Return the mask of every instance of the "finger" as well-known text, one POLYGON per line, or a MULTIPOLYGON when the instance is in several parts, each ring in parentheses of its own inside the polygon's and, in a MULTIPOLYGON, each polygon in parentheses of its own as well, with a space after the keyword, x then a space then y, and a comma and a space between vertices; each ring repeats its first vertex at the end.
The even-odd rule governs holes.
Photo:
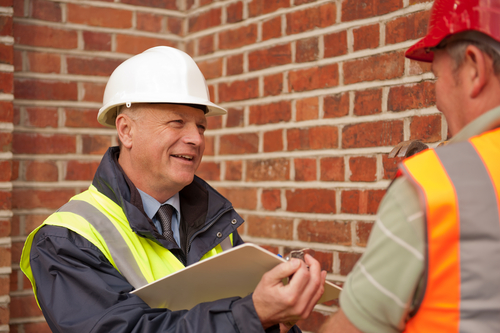
POLYGON ((280 283, 283 279, 288 277, 296 273, 301 266, 301 260, 293 258, 291 260, 280 264, 275 267, 264 275, 265 278, 275 282, 276 283, 280 283))

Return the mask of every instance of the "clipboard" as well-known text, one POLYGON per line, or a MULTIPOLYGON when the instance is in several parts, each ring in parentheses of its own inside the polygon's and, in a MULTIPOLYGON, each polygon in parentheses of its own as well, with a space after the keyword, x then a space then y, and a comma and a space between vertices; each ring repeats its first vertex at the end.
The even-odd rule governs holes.
MULTIPOLYGON (((131 292, 139 297, 152 308, 167 308, 174 311, 193 308, 197 304, 235 296, 245 297, 254 291, 264 273, 281 263, 286 261, 275 254, 251 243, 245 244, 235 247, 220 254, 201 261, 137 289, 131 292)), ((329 301, 339 297, 341 288, 326 280, 324 292, 318 303, 329 301)))

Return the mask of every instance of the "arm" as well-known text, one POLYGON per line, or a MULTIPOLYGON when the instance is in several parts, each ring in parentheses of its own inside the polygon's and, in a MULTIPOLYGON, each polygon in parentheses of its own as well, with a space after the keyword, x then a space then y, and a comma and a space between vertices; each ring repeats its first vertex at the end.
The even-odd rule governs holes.
POLYGON ((332 316, 322 325, 320 329, 320 333, 333 333, 337 332, 348 333, 363 333, 353 325, 345 315, 341 308, 338 313, 332 316))

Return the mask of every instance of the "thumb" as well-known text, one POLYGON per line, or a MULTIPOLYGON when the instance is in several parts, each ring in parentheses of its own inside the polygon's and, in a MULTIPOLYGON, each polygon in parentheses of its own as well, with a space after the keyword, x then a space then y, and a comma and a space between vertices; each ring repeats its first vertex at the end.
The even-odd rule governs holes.
POLYGON ((267 273, 269 278, 279 280, 286 278, 292 275, 293 274, 300 268, 301 264, 301 260, 293 258, 289 261, 284 263, 279 264, 267 273))

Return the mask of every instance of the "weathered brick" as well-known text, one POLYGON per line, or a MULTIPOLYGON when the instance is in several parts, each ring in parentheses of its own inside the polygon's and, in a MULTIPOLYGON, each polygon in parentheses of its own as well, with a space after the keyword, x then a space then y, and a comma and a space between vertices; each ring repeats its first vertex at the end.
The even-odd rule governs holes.
POLYGON ((10 161, 0 161, 0 181, 3 182, 7 182, 11 180, 12 172, 12 162, 10 161))
POLYGON ((432 63, 422 62, 420 61, 410 60, 409 69, 409 74, 412 75, 420 75, 418 74, 428 73, 432 71, 432 63))
POLYGON ((343 190, 341 196, 341 212, 351 214, 376 214, 379 204, 382 198, 385 193, 385 190, 343 190))
POLYGON ((210 162, 202 162, 196 172, 196 175, 207 181, 216 181, 220 180, 220 163, 210 162))
POLYGON ((370 234, 374 224, 373 222, 358 221, 356 224, 356 245, 359 246, 366 247, 370 234))
POLYGON ((56 2, 41 0, 35 0, 30 2, 30 16, 33 18, 43 20, 43 21, 60 22, 62 21, 62 12, 60 3, 56 2))
POLYGON ((111 139, 109 136, 89 135, 82 135, 82 153, 85 154, 103 155, 111 145, 111 139))
POLYGON ((204 155, 207 156, 211 156, 215 155, 214 146, 215 148, 214 141, 214 136, 205 136, 205 148, 204 155))
POLYGON ((325 221, 320 221, 302 220, 298 226, 298 232, 299 240, 307 242, 314 242, 330 244, 343 245, 347 246, 351 245, 351 226, 349 222, 325 221))
POLYGON ((345 173, 344 158, 342 157, 328 157, 320 159, 320 179, 323 181, 344 181, 345 177, 345 173))
POLYGON ((123 60, 119 60, 103 58, 93 58, 71 57, 67 57, 66 61, 67 63, 67 69, 69 74, 93 75, 100 76, 109 76, 113 72, 115 68, 123 62, 123 60))
POLYGON ((424 142, 436 142, 442 139, 441 134, 441 113, 436 115, 420 116, 416 116, 411 119, 410 128, 410 140, 418 139, 424 142))
POLYGON ((253 236, 267 238, 293 240, 293 219, 280 218, 274 217, 268 217, 249 215, 246 222, 248 226, 248 235, 253 236))
POLYGON ((18 23, 14 23, 14 32, 15 44, 32 46, 43 47, 47 47, 61 49, 75 49, 78 45, 78 39, 77 32, 73 30, 59 29, 41 25, 30 25, 18 23))
POLYGON ((83 128, 87 127, 96 128, 102 128, 103 126, 97 122, 97 115, 98 111, 95 109, 64 109, 65 117, 65 122, 64 126, 69 127, 78 127, 83 128))
POLYGON ((392 121, 382 121, 367 123, 362 123, 344 126, 342 134, 342 148, 353 148, 385 146, 393 146, 404 140, 403 131, 403 121, 399 120, 394 120, 392 121))
POLYGON ((360 82, 379 80, 387 80, 403 76, 404 72, 404 54, 401 52, 395 52, 384 54, 371 56, 366 58, 349 61, 344 63, 343 67, 344 71, 344 84, 350 84, 360 82))
MULTIPOLYGON (((10 191, 6 191, 0 190, 0 209, 3 210, 11 210, 12 206, 12 201, 13 201, 12 197, 12 193, 10 191)), ((1 246, 0 248, 1 250, 1 246)), ((1 256, 0 258, 1 260, 1 256)))
POLYGON ((14 114, 14 110, 13 103, 9 101, 0 101, 0 122, 13 122, 14 114))
POLYGON ((283 75, 282 73, 278 73, 276 74, 272 74, 264 77, 264 96, 275 95, 279 95, 283 90, 283 75))
POLYGON ((13 20, 11 16, 2 16, 4 15, 0 16, 0 36, 12 36, 13 32, 13 20))
POLYGON ((49 215, 41 214, 29 214, 31 215, 26 215, 25 220, 24 226, 24 230, 21 230, 21 235, 22 235, 26 236, 38 227, 46 220, 49 215))
POLYGON ((253 79, 234 81, 229 83, 223 82, 219 84, 219 102, 225 102, 236 101, 254 98, 258 97, 258 79, 255 78, 253 79))
POLYGON ((248 56, 249 68, 250 71, 253 71, 276 66, 287 64, 291 63, 291 44, 286 44, 284 45, 280 45, 265 49, 261 49, 256 51, 250 52, 248 56))
POLYGON ((294 159, 295 179, 297 181, 313 181, 317 180, 316 169, 316 159, 306 158, 303 159, 297 158, 294 159))
POLYGON ((25 173, 25 177, 27 181, 53 182, 58 181, 58 168, 56 163, 51 161, 44 162, 44 161, 29 161, 24 163, 26 169, 25 173))
POLYGON ((290 7, 290 0, 252 0, 248 5, 249 17, 253 17, 273 12, 281 8, 285 8, 290 7))
POLYGON ((104 92, 106 85, 103 83, 86 82, 82 84, 83 88, 83 94, 81 98, 82 101, 84 101, 102 103, 104 94, 104 92))
POLYGON ((379 47, 380 33, 380 27, 378 23, 373 25, 365 26, 361 27, 357 29, 353 29, 353 38, 354 36, 353 50, 356 51, 364 49, 370 49, 379 47))
POLYGON ((242 161, 226 161, 225 164, 226 165, 225 180, 234 180, 234 181, 243 179, 242 178, 242 168, 243 164, 242 161))
POLYGON ((257 205, 257 189, 253 188, 226 188, 220 187, 216 189, 220 192, 219 193, 228 199, 233 205, 237 209, 248 209, 252 210, 256 209, 257 205))
POLYGON ((364 182, 376 181, 376 173, 377 169, 376 162, 376 157, 366 157, 360 156, 358 157, 351 157, 349 160, 349 166, 351 174, 350 179, 352 181, 366 181, 364 182))
POLYGON ((390 179, 392 180, 395 176, 397 172, 398 168, 398 163, 400 163, 404 158, 400 157, 390 158, 386 154, 382 155, 382 160, 384 172, 384 174, 383 178, 386 179, 390 179))
MULTIPOLYGON (((39 322, 35 323, 23 323, 23 332, 26 333, 49 333, 53 332, 50 329, 50 328, 46 322, 39 322)), ((14 333, 16 332, 11 332, 14 333)))
POLYGON ((206 80, 217 78, 222 76, 222 69, 223 65, 222 58, 218 58, 214 59, 211 59, 206 61, 198 62, 197 64, 204 76, 206 80))
POLYGON ((321 89, 330 87, 337 86, 339 82, 338 64, 327 65, 320 67, 316 67, 305 69, 296 70, 289 73, 289 90, 292 91, 299 92, 309 90, 321 89))
POLYGON ((27 60, 27 64, 28 70, 32 72, 49 73, 61 73, 61 56, 58 54, 52 53, 30 52, 26 52, 27 60))
POLYGON ((180 9, 177 5, 177 1, 167 0, 122 0, 119 2, 138 6, 151 7, 153 7, 163 9, 179 10, 180 9))
POLYGON ((262 191, 261 201, 262 203, 262 207, 266 210, 270 211, 274 211, 280 208, 281 208, 281 191, 278 189, 266 189, 262 191))
POLYGON ((243 20, 243 3, 244 2, 241 1, 234 3, 227 6, 226 10, 227 16, 227 23, 235 23, 243 20))
POLYGON ((13 153, 22 154, 61 154, 76 153, 76 139, 74 136, 61 134, 47 134, 25 133, 14 133, 13 148, 12 146, 13 153))
POLYGON ((395 87, 391 87, 388 98, 388 109, 391 111, 401 111, 411 109, 419 109, 429 107, 435 105, 436 101, 435 90, 435 83, 426 81, 419 83, 395 87))
POLYGON ((15 180, 19 179, 19 161, 12 161, 12 169, 11 180, 15 180))
POLYGON ((430 11, 424 11, 397 18, 391 21, 386 23, 386 44, 392 44, 402 42, 409 40, 418 39, 423 37, 426 35, 428 26, 429 16, 430 11))
POLYGON ((318 37, 313 37, 306 39, 300 40, 296 42, 296 62, 299 63, 313 61, 318 60, 319 52, 318 37))
POLYGON ((162 22, 164 17, 160 15, 157 15, 149 13, 145 13, 137 12, 136 15, 136 29, 151 32, 155 32, 157 33, 162 32, 162 22))
POLYGON ((336 213, 336 190, 320 189, 293 189, 291 190, 286 190, 287 211, 297 212, 318 213, 329 214, 336 213))
POLYGON ((178 35, 182 36, 184 35, 183 28, 183 20, 182 18, 172 17, 168 17, 167 22, 167 30, 172 33, 178 35))
POLYGON ((220 140, 220 155, 233 154, 239 154, 254 153, 258 152, 258 147, 259 139, 256 133, 244 133, 240 134, 233 134, 223 135, 220 140))
POLYGON ((282 34, 281 29, 282 29, 281 16, 277 16, 262 23, 262 39, 263 41, 275 38, 281 37, 282 34))
POLYGON ((10 45, 0 44, 0 63, 13 64, 14 60, 14 50, 12 45, 10 45))
POLYGON ((37 304, 34 297, 31 295, 26 296, 20 296, 12 297, 9 305, 10 307, 10 312, 11 318, 15 318, 32 317, 42 316, 42 313, 37 304))
POLYGON ((286 31, 288 35, 295 34, 311 30, 315 28, 322 28, 330 26, 334 24, 336 20, 336 3, 328 3, 323 5, 302 10, 295 11, 286 15, 287 25, 286 31))
POLYGON ((351 272, 354 267, 354 266, 361 256, 361 254, 357 253, 351 253, 339 252, 340 270, 340 274, 345 276, 349 273, 351 272))
POLYGON ((252 24, 231 30, 226 30, 219 33, 219 48, 223 50, 230 49, 234 49, 239 48, 243 46, 252 44, 256 42, 257 38, 257 28, 256 24, 252 24))
POLYGON ((228 56, 226 62, 227 66, 226 71, 227 75, 235 75, 243 73, 243 65, 244 61, 243 58, 243 54, 237 54, 239 55, 228 56))
POLYGON ((14 79, 14 95, 16 99, 45 100, 71 100, 76 101, 78 97, 77 82, 67 82, 27 79, 14 79))
POLYGON ((67 22, 72 23, 103 27, 125 29, 132 28, 132 12, 128 10, 92 6, 80 5, 72 3, 68 3, 66 8, 67 18, 67 22))
POLYGON ((296 120, 299 121, 309 120, 314 119, 318 119, 319 105, 319 101, 317 97, 308 98, 297 100, 296 105, 296 120))
POLYGON ((64 179, 72 181, 75 180, 92 180, 99 164, 99 162, 94 162, 72 161, 68 161, 66 165, 66 171, 64 179))
POLYGON ((23 52, 16 50, 15 50, 13 54, 14 60, 13 58, 14 64, 14 71, 16 72, 20 72, 24 71, 23 66, 23 52))
POLYGON ((6 93, 11 94, 13 91, 14 86, 13 81, 13 73, 8 73, 0 72, 0 93, 6 93))
POLYGON ((178 48, 177 42, 171 41, 166 39, 154 38, 142 36, 135 36, 120 34, 116 34, 116 52, 121 53, 125 53, 134 55, 141 53, 147 49, 160 45, 164 46, 168 46, 178 48))
POLYGON ((268 160, 257 160, 247 161, 246 181, 281 181, 290 179, 290 161, 287 159, 272 159, 268 160))
POLYGON ((358 91, 355 93, 354 106, 354 114, 358 116, 368 115, 380 113, 382 108, 382 89, 369 89, 371 90, 358 91))
POLYGON ((14 189, 12 192, 12 205, 14 209, 33 209, 37 208, 56 209, 60 207, 68 201, 68 199, 76 194, 74 189, 54 190, 14 189))
POLYGON ((214 36, 212 35, 208 35, 200 38, 198 42, 198 54, 200 55, 204 55, 209 54, 214 52, 214 36))
POLYGON ((337 33, 328 34, 324 36, 324 57, 327 58, 347 54, 347 31, 342 31, 337 33))
MULTIPOLYGON (((226 125, 226 127, 242 127, 244 124, 244 109, 242 108, 230 108, 226 111, 228 111, 226 125)), ((213 118, 215 117, 210 117, 213 118)))
POLYGON ((207 129, 217 129, 222 128, 222 117, 207 117, 207 129))
POLYGON ((324 98, 324 118, 335 118, 344 116, 348 115, 349 111, 349 93, 340 93, 342 94, 329 95, 324 98))
POLYGON ((403 0, 347 0, 342 3, 342 8, 341 21, 343 22, 357 20, 372 17, 378 16, 403 8, 403 0))
POLYGON ((278 130, 270 131, 264 133, 264 138, 263 136, 264 144, 264 148, 263 146, 264 152, 284 151, 283 150, 284 146, 283 141, 283 130, 279 129, 278 130))
POLYGON ((191 33, 207 29, 213 27, 221 25, 221 7, 217 8, 214 8, 210 10, 203 12, 196 16, 189 17, 188 24, 189 32, 191 33))
POLYGON ((24 125, 30 127, 39 127, 41 128, 46 127, 50 127, 54 128, 58 127, 58 113, 56 108, 31 107, 27 107, 26 110, 26 120, 24 125))
POLYGON ((249 121, 251 125, 255 124, 259 125, 271 123, 286 122, 291 119, 291 101, 282 101, 280 102, 262 105, 258 105, 250 106, 249 121))
POLYGON ((13 134, 11 133, 4 133, 0 132, 0 152, 10 152, 12 148, 13 138, 13 134))
POLYGON ((319 126, 303 129, 290 129, 287 131, 288 147, 288 151, 299 150, 329 149, 338 147, 338 128, 335 126, 319 126))

